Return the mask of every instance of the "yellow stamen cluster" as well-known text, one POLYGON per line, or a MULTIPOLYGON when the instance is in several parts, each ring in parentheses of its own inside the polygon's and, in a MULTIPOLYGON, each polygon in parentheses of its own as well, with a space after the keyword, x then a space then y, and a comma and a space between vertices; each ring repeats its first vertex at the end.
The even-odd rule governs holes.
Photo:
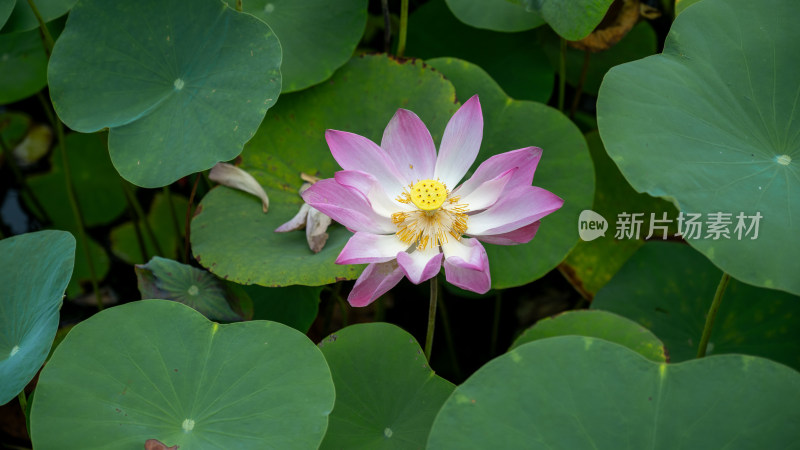
POLYGON ((468 210, 468 205, 459 203, 459 197, 449 197, 449 193, 445 185, 436 180, 422 180, 408 187, 396 200, 402 203, 412 203, 420 209, 393 213, 391 219, 398 229, 396 234, 401 241, 410 245, 417 243, 417 249, 422 250, 436 247, 447 242, 449 237, 459 240, 467 230, 468 210))

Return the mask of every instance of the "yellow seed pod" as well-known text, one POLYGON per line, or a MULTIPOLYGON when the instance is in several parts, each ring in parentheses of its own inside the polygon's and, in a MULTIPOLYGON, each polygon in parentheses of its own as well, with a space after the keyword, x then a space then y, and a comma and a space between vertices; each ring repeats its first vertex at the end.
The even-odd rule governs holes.
POLYGON ((419 181, 411 187, 409 194, 412 202, 421 210, 430 211, 438 209, 444 203, 447 198, 447 190, 444 184, 435 180, 428 179, 419 181))

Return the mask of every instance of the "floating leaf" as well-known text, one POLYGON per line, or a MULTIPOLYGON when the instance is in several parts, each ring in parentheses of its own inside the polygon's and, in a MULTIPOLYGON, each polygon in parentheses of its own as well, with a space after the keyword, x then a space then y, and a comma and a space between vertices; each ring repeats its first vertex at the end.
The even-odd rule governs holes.
POLYGON ((614 0, 522 0, 528 10, 538 13, 559 35, 568 40, 579 40, 589 35, 600 23, 614 0))
MULTIPOLYGON (((172 194, 169 199, 161 193, 156 193, 147 216, 147 220, 158 244, 158 248, 164 253, 160 256, 177 257, 178 249, 185 233, 184 223, 188 201, 184 196, 172 194), (178 230, 176 230, 170 206, 172 206, 175 217, 178 221, 178 230)), ((150 256, 157 256, 156 248, 150 235, 147 231, 144 222, 139 220, 139 229, 146 246, 147 256, 142 255, 135 228, 133 222, 126 222, 112 229, 110 234, 112 252, 118 257, 129 264, 143 264, 150 256)))
POLYGON ((544 19, 537 13, 527 11, 523 4, 516 4, 506 0, 446 0, 448 7, 459 20, 470 26, 504 32, 515 32, 529 30, 544 24, 544 19))
POLYGON ((528 244, 512 246, 485 245, 489 258, 493 289, 522 285, 541 277, 561 262, 578 240, 576 220, 581 210, 590 208, 594 192, 594 172, 586 144, 578 128, 565 116, 553 108, 539 103, 514 100, 508 97, 486 73, 478 67, 464 61, 450 58, 437 58, 426 62, 446 75, 455 86, 458 98, 467 98, 475 93, 479 94, 484 118, 484 134, 480 152, 473 168, 492 155, 524 147, 535 146, 544 149, 533 183, 556 194, 565 200, 563 208, 543 219, 536 237, 528 244))
POLYGON ((1 30, 10 16, 15 6, 17 0, 8 0, 0 3, 0 30, 1 30))
POLYGON ((456 109, 452 85, 418 61, 398 61, 378 55, 354 58, 326 83, 298 93, 282 96, 281 101, 271 112, 243 153, 241 167, 254 176, 264 187, 271 201, 270 212, 263 215, 258 201, 248 195, 225 188, 215 188, 204 197, 192 224, 192 250, 200 263, 217 275, 239 283, 269 286, 282 286, 294 284, 323 285, 342 279, 357 278, 362 266, 334 264, 336 258, 352 233, 335 224, 328 229, 329 238, 324 248, 316 254, 309 249, 304 232, 274 233, 275 229, 293 217, 300 209, 303 200, 297 193, 302 183, 301 172, 330 178, 340 168, 331 155, 324 138, 325 129, 335 129, 357 133, 379 142, 385 127, 398 108, 412 109, 427 124, 435 139, 440 138, 447 121, 456 109))
MULTIPOLYGON (((0 7, 0 33, 15 33, 25 31, 33 30, 39 27, 39 23, 30 7, 28 0, 16 0, 16 4, 13 0, 9 2, 13 6, 13 10, 3 26, 2 14, 3 8, 8 6, 0 7)), ((44 22, 49 22, 64 15, 76 4, 77 0, 36 0, 35 4, 44 22)), ((8 4, 9 0, 4 0, 3 4, 8 4)))
POLYGON ((103 0, 83 0, 72 9, 65 31, 55 45, 48 69, 51 97, 59 117, 73 130, 89 133, 109 127, 109 151, 115 167, 124 178, 139 186, 154 187, 166 185, 186 175, 212 167, 217 162, 232 159, 240 153, 243 144, 252 137, 268 108, 274 104, 280 91, 280 45, 268 26, 248 14, 237 13, 217 0, 197 0, 191 3, 191 21, 186 21, 187 3, 176 0, 146 0, 120 3, 103 0))
MULTIPOLYGON (((636 253, 607 285, 599 291, 592 304, 593 308, 611 311, 633 320, 648 328, 664 341, 672 361, 684 361, 695 357, 707 314, 722 273, 690 247, 674 243, 648 242, 636 253)), ((765 357, 800 369, 800 298, 781 292, 758 288, 731 279, 724 295, 709 343, 707 354, 744 353, 765 357)))
POLYGON ((486 364, 455 390, 436 417, 427 447, 431 449, 485 449, 490 448, 563 449, 724 448, 787 448, 796 445, 796 425, 800 419, 800 373, 766 359, 740 355, 715 356, 678 364, 655 363, 626 348, 603 340, 586 337, 565 336, 541 340, 523 345, 486 364))
POLYGON ((41 231, 3 239, 0 244, 0 327, 3 331, 0 335, 0 382, 0 404, 5 404, 15 397, 32 379, 45 361, 58 329, 59 313, 64 292, 72 272, 75 253, 75 240, 69 233, 62 231, 41 231))
MULTIPOLYGON (((89 227, 108 224, 122 214, 127 206, 121 180, 114 170, 106 150, 106 133, 90 134, 70 133, 65 137, 65 142, 71 177, 85 226, 89 227)), ((71 225, 74 221, 74 215, 67 196, 65 176, 60 149, 55 149, 50 159, 52 168, 49 173, 29 177, 28 182, 38 199, 42 204, 55 226, 72 230, 71 225)))
POLYGON ((796 257, 800 252, 800 240, 795 239, 800 209, 797 193, 800 189, 800 116, 795 114, 800 62, 796 55, 800 32, 790 18, 800 16, 800 3, 789 0, 773 0, 755 3, 747 0, 703 0, 678 16, 668 37, 663 54, 615 67, 607 74, 601 87, 597 107, 600 132, 609 154, 635 190, 674 199, 684 214, 700 214, 704 223, 712 213, 728 214, 730 237, 716 237, 703 228, 700 238, 687 238, 690 244, 733 277, 751 284, 800 294, 800 279, 797 275, 796 257), (757 240, 753 229, 736 234, 740 212, 746 229, 761 215, 757 240))
POLYGON ((327 432, 320 449, 366 448, 373 449, 394 449, 423 448, 428 436, 433 419, 454 388, 451 383, 435 375, 428 365, 421 348, 411 335, 396 326, 384 322, 349 326, 327 337, 319 345, 330 367, 337 393, 336 401, 327 432))
POLYGON ((0 79, 0 104, 8 104, 25 98, 41 90, 47 83, 46 75, 47 59, 38 29, 26 32, 9 34, 0 34, 0 71, 3 75, 0 79))
MULTIPOLYGON (((301 90, 325 80, 350 59, 364 32, 367 16, 367 0, 305 0, 301 2, 294 0, 248 0, 243 2, 244 11, 264 20, 280 39, 283 56, 280 68, 283 83, 282 92, 290 92, 301 90)), ((231 3, 235 0, 224 0, 231 3)))
POLYGON ((551 337, 573 335, 598 338, 624 346, 655 362, 665 362, 667 357, 663 343, 650 331, 633 321, 609 312, 596 310, 575 310, 563 313, 553 317, 542 319, 518 337, 511 346, 510 351, 530 342, 551 337))
POLYGON ((139 290, 143 298, 153 298, 177 301, 193 308, 212 321, 237 321, 243 319, 233 311, 226 297, 225 287, 221 281, 206 271, 168 259, 154 256, 147 264, 135 266, 139 290))
POLYGON ((316 449, 323 437, 334 401, 334 389, 329 370, 320 351, 302 333, 275 322, 258 321, 220 325, 209 321, 192 309, 175 301, 143 300, 104 310, 74 327, 41 373, 31 411, 31 438, 36 448, 89 448, 122 449, 142 448, 145 440, 154 439, 186 449, 197 448, 280 449, 316 449))
MULTIPOLYGON (((645 213, 645 223, 652 223, 651 213, 659 220, 665 212, 672 219, 677 218, 677 212, 673 206, 667 202, 633 190, 606 153, 597 130, 585 135, 594 162, 596 187, 593 210, 609 222, 609 229, 604 237, 587 242, 581 241, 570 253, 564 263, 568 273, 568 279, 590 300, 602 286, 606 284, 643 243, 640 239, 616 239, 614 229, 618 214, 625 212, 645 213)), ((649 229, 643 227, 642 239, 649 234, 649 229)), ((656 238, 662 237, 654 230, 656 238)), ((676 227, 670 226, 673 233, 676 227)))
POLYGON ((304 333, 308 332, 318 313, 321 287, 295 286, 290 286, 278 288, 269 288, 256 285, 247 285, 242 287, 252 300, 254 312, 253 319, 276 321, 292 327, 304 333))
POLYGON ((547 102, 551 95, 554 83, 554 72, 541 46, 532 44, 538 41, 537 32, 533 31, 521 33, 501 33, 485 30, 478 30, 465 25, 453 16, 443 0, 435 0, 422 5, 410 15, 408 25, 408 40, 406 54, 425 59, 437 57, 452 57, 464 59, 481 67, 511 96, 517 99, 547 102))
MULTIPOLYGON (((630 32, 609 50, 594 53, 590 54, 582 92, 592 95, 597 95, 604 76, 612 67, 649 56, 655 53, 657 49, 657 37, 655 32, 648 22, 640 22, 632 28, 630 32)), ((568 46, 566 58, 566 79, 571 86, 577 87, 580 82, 585 56, 585 52, 568 46)), ((541 30, 540 36, 542 43, 542 47, 554 67, 558 67, 560 55, 560 38, 550 30, 541 30)))

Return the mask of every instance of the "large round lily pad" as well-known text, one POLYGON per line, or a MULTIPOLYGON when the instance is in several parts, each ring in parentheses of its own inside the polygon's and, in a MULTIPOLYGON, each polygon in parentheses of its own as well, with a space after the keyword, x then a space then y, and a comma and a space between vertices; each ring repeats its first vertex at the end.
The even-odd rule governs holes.
POLYGON ((800 3, 790 0, 773 0, 757 3, 746 0, 702 0, 678 16, 667 39, 663 54, 613 68, 606 76, 600 90, 598 104, 598 125, 608 152, 635 190, 674 199, 685 214, 699 214, 702 222, 718 222, 729 236, 714 234, 705 226, 699 236, 687 236, 689 243, 709 258, 716 266, 747 283, 800 294, 796 260, 800 250, 800 240, 796 239, 800 208, 800 115, 794 113, 797 107, 797 80, 800 76, 800 59, 796 58, 800 31, 792 19, 800 14, 800 3))
POLYGON ((64 292, 72 272, 75 253, 75 240, 69 233, 62 231, 42 231, 12 237, 0 241, 0 327, 3 331, 0 335, 0 382, 0 405, 5 404, 17 395, 31 380, 44 362, 48 354, 59 324, 59 313, 64 292))
POLYGON ((22 99, 34 94, 43 88, 47 82, 46 78, 47 58, 38 29, 26 32, 7 34, 0 34, 0 71, 3 75, 0 79, 0 104, 8 104, 22 99))
POLYGON ((540 103, 513 100, 480 68, 464 61, 450 58, 437 58, 426 62, 440 71, 454 84, 460 99, 479 93, 484 117, 484 134, 480 152, 473 169, 492 155, 533 145, 544 150, 537 168, 533 183, 552 192, 564 199, 564 207, 544 218, 536 236, 531 243, 515 246, 504 246, 485 244, 489 258, 493 288, 503 288, 522 285, 539 278, 557 266, 578 241, 577 220, 580 211, 590 208, 594 194, 594 171, 587 145, 578 128, 565 116, 555 109, 540 103))
POLYGON ((559 35, 568 40, 579 40, 589 35, 600 23, 614 0, 518 0, 526 6, 527 10, 538 13, 559 35))
MULTIPOLYGON (((243 4, 243 10, 265 21, 280 39, 283 57, 280 69, 282 78, 282 92, 291 92, 303 89, 328 79, 336 70, 350 59, 364 32, 367 19, 367 0, 337 0, 333 2, 326 0, 245 0, 243 4)), ((230 4, 236 0, 224 0, 230 4)))
POLYGON ((154 187, 166 185, 188 174, 210 168, 217 162, 234 158, 253 135, 269 107, 273 105, 280 92, 280 44, 267 25, 250 15, 236 12, 217 0, 196 0, 191 3, 191 20, 187 20, 187 3, 176 0, 162 1, 110 2, 103 0, 83 0, 72 9, 64 31, 55 46, 48 68, 51 98, 58 115, 69 127, 87 133, 109 127, 109 151, 115 167, 124 178, 139 186, 154 187))
POLYGON ((386 322, 354 325, 340 330, 324 339, 319 345, 330 367, 337 393, 336 401, 328 430, 320 448, 333 450, 346 449, 397 449, 424 448, 435 415, 456 386, 437 376, 428 366, 425 355, 413 336, 399 328, 386 322))
POLYGON ((554 71, 542 47, 535 44, 538 40, 537 31, 530 31, 518 33, 503 33, 472 28, 459 21, 447 7, 444 0, 433 0, 417 8, 409 17, 408 30, 407 55, 424 59, 439 57, 454 57, 469 61, 481 67, 511 96, 516 99, 547 102, 552 94, 554 83, 554 71))
POLYGON ((260 321, 220 325, 209 321, 197 312, 180 303, 161 300, 143 300, 108 309, 75 326, 55 352, 40 376, 31 412, 31 436, 35 447, 43 449, 80 448, 141 449, 147 439, 156 439, 168 446, 177 445, 181 448, 296 449, 316 449, 324 435, 334 400, 334 389, 329 370, 320 351, 302 334, 282 324, 260 321))
MULTIPOLYGON (((722 273, 691 247, 674 243, 648 242, 634 254, 607 285, 599 291, 591 307, 617 313, 642 324, 664 341, 672 361, 684 361, 695 357, 703 330, 706 316, 722 273)), ((731 279, 723 297, 706 354, 743 353, 765 357, 800 369, 800 298, 781 292, 754 287, 731 279)))
POLYGON ((276 228, 290 219, 298 212, 303 202, 297 191, 302 184, 301 172, 327 178, 341 169, 332 157, 324 138, 325 129, 334 129, 357 133, 379 142, 385 127, 398 108, 406 108, 415 112, 427 125, 436 141, 440 139, 447 122, 456 109, 453 86, 439 74, 417 61, 397 61, 385 56, 364 56, 355 58, 325 83, 298 93, 282 96, 281 101, 270 113, 243 152, 241 167, 254 176, 265 189, 270 199, 269 213, 263 214, 259 200, 247 194, 224 187, 215 188, 204 198, 192 223, 191 237, 193 253, 201 264, 217 275, 239 283, 281 286, 294 284, 321 285, 358 276, 362 265, 336 265, 334 261, 352 233, 336 223, 327 230, 330 236, 323 250, 315 254, 309 249, 304 232, 274 233, 276 228))
POLYGON ((428 443, 428 449, 479 449, 496 448, 519 449, 632 449, 720 448, 743 449, 789 448, 796 446, 798 435, 796 425, 800 419, 800 374, 787 367, 762 358, 738 355, 715 356, 678 364, 655 363, 624 347, 603 340, 584 337, 566 336, 541 340, 524 345, 486 364, 455 390, 436 418, 428 443))
MULTIPOLYGON (((2 3, 6 6, 0 7, 0 33, 13 33, 33 30, 39 27, 39 22, 30 7, 28 0, 4 0, 2 3), (14 7, 5 21, 2 20, 2 10, 9 4, 14 7)), ((44 21, 49 22, 67 13, 78 0, 36 0, 35 4, 44 21)))
POLYGON ((651 332, 637 323, 629 319, 606 311, 594 310, 575 310, 563 313, 553 317, 542 319, 533 326, 524 331, 512 344, 511 350, 530 342, 557 336, 576 335, 597 338, 616 343, 635 351, 650 360, 657 362, 663 362, 667 361, 664 344, 651 332))
POLYGON ((446 0, 449 8, 459 20, 470 26, 504 32, 516 32, 532 29, 543 24, 544 20, 539 14, 527 11, 526 7, 519 2, 507 0, 446 0))

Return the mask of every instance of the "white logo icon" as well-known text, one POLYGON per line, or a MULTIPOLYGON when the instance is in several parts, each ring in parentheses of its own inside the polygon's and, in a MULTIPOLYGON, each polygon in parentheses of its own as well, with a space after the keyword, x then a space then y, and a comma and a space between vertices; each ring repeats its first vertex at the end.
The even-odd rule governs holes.
POLYGON ((580 238, 584 241, 591 241, 601 236, 604 236, 608 228, 608 223, 604 217, 597 213, 591 210, 584 210, 580 213, 578 225, 578 230, 580 238))

